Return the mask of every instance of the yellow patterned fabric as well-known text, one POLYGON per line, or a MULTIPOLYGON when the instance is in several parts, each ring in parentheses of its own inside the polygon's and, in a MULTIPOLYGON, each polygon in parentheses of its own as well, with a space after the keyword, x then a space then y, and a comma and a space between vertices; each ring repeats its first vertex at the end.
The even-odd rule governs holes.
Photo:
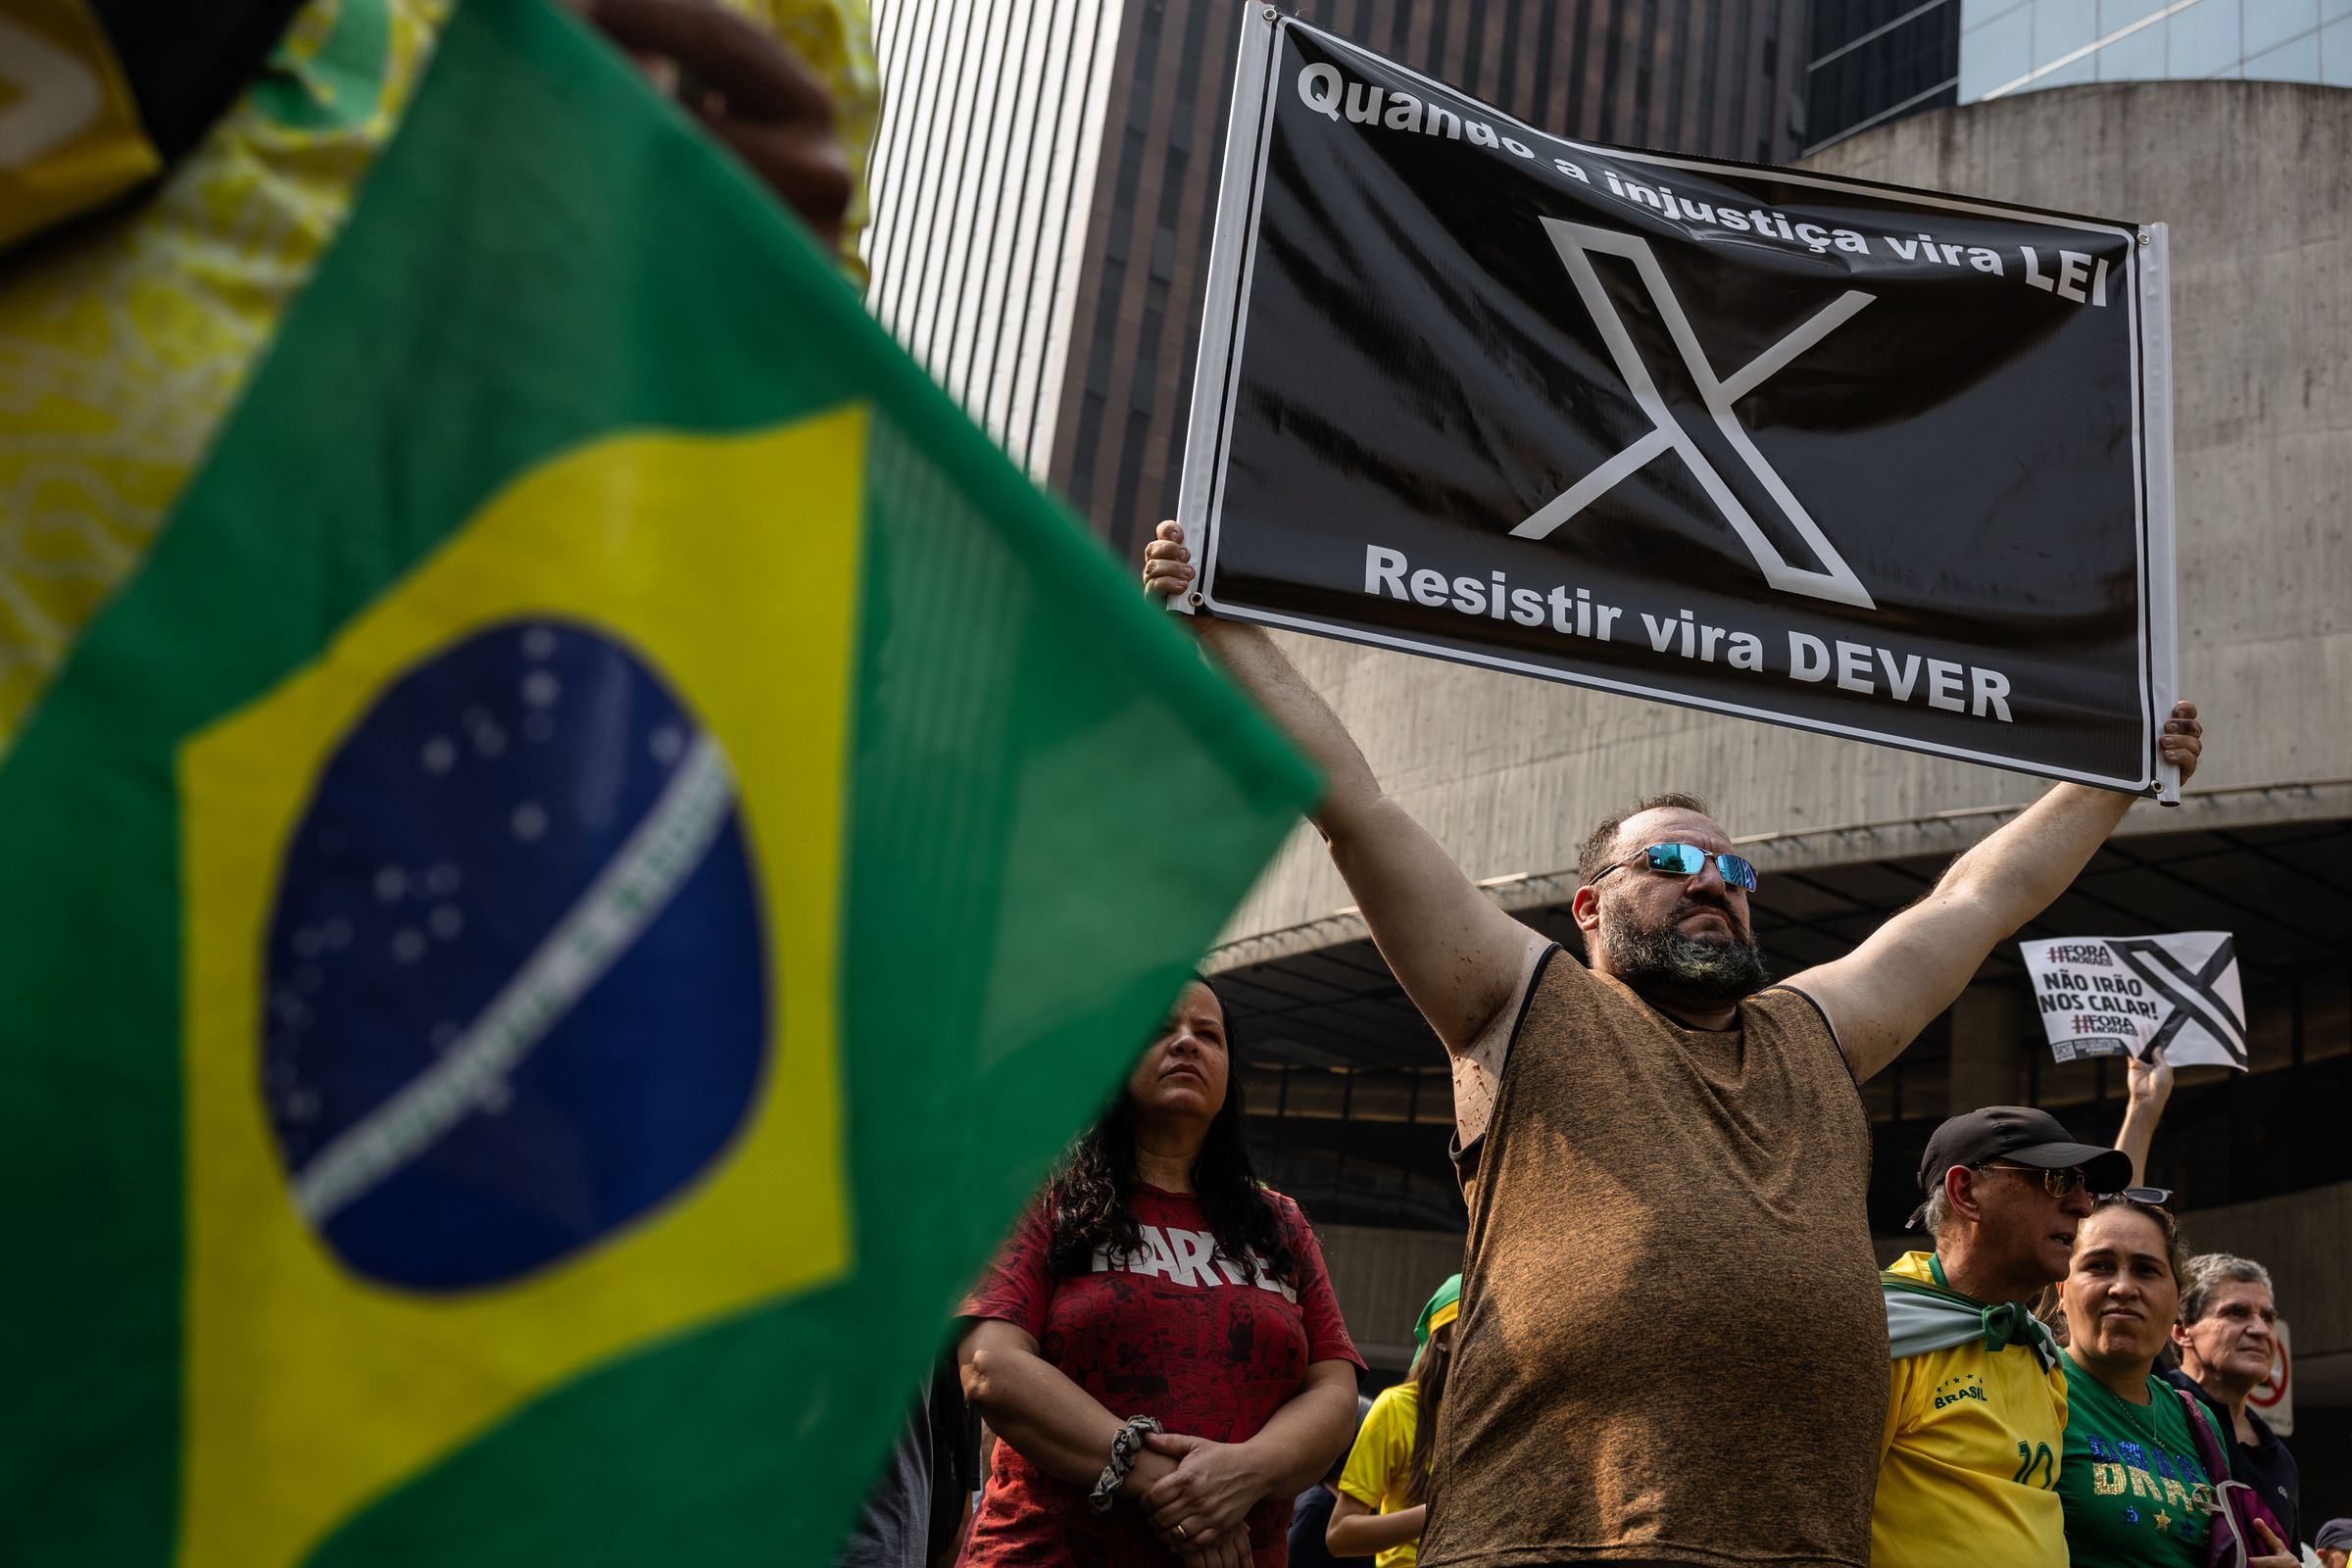
MULTIPOLYGON (((0 274, 0 758, 93 615, 140 562, 289 303, 342 225, 358 181, 392 135, 454 0, 307 0, 254 84, 145 201, 7 257, 0 274)), ((858 178, 843 250, 855 271, 855 237, 865 217, 863 163, 879 102, 865 0, 726 0, 802 54, 833 86, 838 126, 858 178)), ((0 0, 3 24, 28 0, 0 0)))
POLYGON ((834 99, 836 132, 849 158, 853 189, 843 226, 841 252, 844 269, 862 291, 868 277, 858 249, 858 239, 870 218, 866 172, 880 107, 880 87, 874 54, 868 0, 722 0, 761 24, 803 59, 827 82, 834 99))
POLYGON ((161 169, 161 156, 143 131, 129 86, 101 24, 83 0, 0 0, 0 249, 70 214, 90 209, 126 191, 161 169))
POLYGON ((449 0, 310 0, 253 86, 145 201, 10 258, 0 281, 0 749, 7 747, 88 621, 141 559, 287 304, 341 225, 357 179, 391 136, 449 0))

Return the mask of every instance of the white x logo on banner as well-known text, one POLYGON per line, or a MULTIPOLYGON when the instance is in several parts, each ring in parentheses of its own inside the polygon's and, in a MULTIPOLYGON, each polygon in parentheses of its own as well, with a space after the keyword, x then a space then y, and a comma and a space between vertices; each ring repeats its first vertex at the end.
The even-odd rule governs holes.
POLYGON ((1874 601, 1780 476, 1763 458, 1733 414, 1734 404, 1873 301, 1871 294, 1851 289, 1727 379, 1717 378, 1646 239, 1548 218, 1544 222, 1632 394, 1654 427, 1515 527, 1513 535, 1541 540, 1629 476, 1668 450, 1679 452, 1775 589, 1871 609, 1874 601), (1792 565, 1782 556, 1665 404, 1591 261, 1594 251, 1632 261, 1716 424, 1826 569, 1815 571, 1792 565))

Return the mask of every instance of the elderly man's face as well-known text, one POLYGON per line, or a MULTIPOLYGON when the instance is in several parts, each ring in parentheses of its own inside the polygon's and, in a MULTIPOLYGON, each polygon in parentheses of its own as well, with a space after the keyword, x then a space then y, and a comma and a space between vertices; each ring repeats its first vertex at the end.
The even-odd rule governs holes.
POLYGON ((2082 1223, 2090 1215, 2094 1200, 2080 1182, 2063 1197, 2050 1194, 2040 1172, 1992 1163, 1970 1171, 1970 1189, 1979 1210, 1978 1247, 1988 1268, 1997 1270, 2001 1277, 2023 1279, 2030 1274, 2045 1284, 2066 1280, 2082 1223))
POLYGON ((2176 1330, 2184 1358, 2193 1355, 2202 1370, 2250 1389, 2269 1375, 2275 1353, 2277 1310, 2271 1290, 2257 1281, 2230 1281, 2216 1288, 2207 1298, 2203 1317, 2176 1330))

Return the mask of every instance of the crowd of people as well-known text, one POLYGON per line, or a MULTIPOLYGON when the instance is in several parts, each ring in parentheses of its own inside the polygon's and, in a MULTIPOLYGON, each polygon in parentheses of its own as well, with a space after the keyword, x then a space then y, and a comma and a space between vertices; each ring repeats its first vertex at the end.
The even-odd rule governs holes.
MULTIPOLYGON (((1991 1105, 1939 1127, 1919 1173, 1927 1247, 1878 1270, 1863 1205, 1872 1145, 1858 1091, 1955 999, 1989 952, 2065 889, 2124 814, 2127 797, 2062 784, 1955 862, 1932 892, 1840 958, 1770 984, 1747 913, 1757 874, 1697 798, 1665 793, 1599 820, 1584 845, 1573 910, 1585 963, 1498 909, 1379 785, 1339 720, 1260 630, 1196 616, 1200 644, 1313 758, 1328 785, 1315 819, 1387 961, 1448 1054, 1454 1083, 1456 1170, 1470 1214, 1463 1264, 1421 1312, 1409 1376, 1365 1404, 1357 1355, 1305 1217, 1251 1171, 1227 1010, 1206 979, 1189 985, 1103 1118, 1081 1138, 963 1304, 952 1360, 932 1377, 843 1560, 866 1566, 1181 1563, 1190 1568, 1366 1560, 1385 1568, 1607 1563, 1664 1568, 2286 1567, 2306 1536, 2294 1457, 2248 1401, 2271 1368, 2277 1301, 2261 1264, 2225 1254, 2186 1257, 2168 1194, 2137 1184, 2171 1076, 2159 1056, 2132 1068, 2132 1109, 2116 1150, 2079 1144, 2044 1111, 1991 1105)), ((799 27, 840 58, 819 74, 745 17, 689 0, 595 0, 580 7, 828 243, 842 244, 863 195, 837 118, 872 119, 861 22, 799 27)), ((1182 529, 1166 523, 1147 555, 1147 591, 1182 595, 1196 576, 1182 529)), ((9 219, 5 243, 124 194, 120 180, 9 219)), ((219 109, 260 66, 247 50, 179 94, 219 109)), ((2161 743, 2185 782, 2202 751, 2196 710, 2180 705, 2161 743)), ((2309 1532, 2318 1562, 2347 1568, 2352 1519, 2309 1532)))
POLYGON ((1873 1516, 1872 1562, 1904 1568, 1989 1562, 2114 1568, 2200 1568, 2211 1561, 2293 1568, 2299 1496, 2291 1457, 2268 1430, 2242 1429, 2268 1461, 2232 1449, 2227 1401, 2243 1399, 2270 1373, 2276 1313, 2266 1276, 2249 1319, 2260 1326, 2230 1348, 2248 1361, 2243 1382, 2167 1368, 2168 1350, 2201 1333, 2187 1281, 2258 1273, 2258 1266, 2222 1254, 2186 1259, 2167 1191, 2137 1185, 2172 1075, 2159 1051, 2130 1064, 2130 1106, 2115 1150, 2075 1144, 2052 1116, 2026 1107, 1994 1106, 1946 1120, 1932 1137, 1920 1175, 1927 1198, 1914 1217, 1934 1246, 1908 1253, 1883 1274, 1892 1373, 1873 1516))
MULTIPOLYGON (((2277 1304, 2261 1266, 2230 1255, 2185 1256, 2169 1195, 2140 1181, 2172 1076, 2159 1052, 2131 1065, 2129 1109, 2115 1149, 2079 1143, 2045 1110, 1988 1105, 1939 1126, 1918 1173, 1925 1246, 1879 1269, 1864 1207, 1872 1144, 1859 1091, 1955 999, 1991 950, 2065 889, 2122 817, 2128 797, 2061 784, 1954 862, 1932 892, 1838 959, 1771 983, 1748 915, 1758 874, 1697 798, 1661 794, 1600 820, 1584 846, 1572 912, 1588 950, 1584 963, 1496 907, 1380 787, 1337 717, 1259 629, 1196 616, 1199 641, 1313 760, 1328 782, 1314 819, 1393 972, 1450 1055, 1457 1127, 1451 1151, 1470 1218, 1462 1270, 1429 1299, 1406 1380, 1359 1406, 1356 1354, 1303 1217, 1250 1174, 1226 1010, 1206 980, 1190 986, 1103 1121, 1081 1139, 962 1307, 961 1386, 996 1441, 959 1550, 962 1563, 1318 1563, 1835 1568, 2288 1568, 2305 1560, 2294 1460, 2247 1400, 2271 1369, 2277 1304)), ((1165 523, 1147 555, 1147 590, 1180 595, 1195 575, 1181 528, 1165 523)), ((2182 703, 2164 725, 2164 759, 2193 774, 2203 744, 2195 708, 2182 703)), ((2315 1552, 2352 1536, 2352 1521, 2320 1527, 2315 1552)))

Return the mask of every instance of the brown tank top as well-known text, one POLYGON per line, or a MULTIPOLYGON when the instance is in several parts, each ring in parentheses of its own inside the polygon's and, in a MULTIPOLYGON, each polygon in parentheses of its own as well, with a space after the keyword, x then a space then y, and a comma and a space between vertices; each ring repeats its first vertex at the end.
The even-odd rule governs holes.
POLYGON ((1872 1147, 1858 1091, 1825 1019, 1809 998, 1780 987, 1742 1002, 1736 1030, 1690 1030, 1553 949, 1540 961, 1472 1177, 1461 1314, 1440 1421, 1424 1567, 1582 1562, 1867 1567, 1878 1445, 1888 1388, 1885 1316, 1864 1206, 1872 1147))

